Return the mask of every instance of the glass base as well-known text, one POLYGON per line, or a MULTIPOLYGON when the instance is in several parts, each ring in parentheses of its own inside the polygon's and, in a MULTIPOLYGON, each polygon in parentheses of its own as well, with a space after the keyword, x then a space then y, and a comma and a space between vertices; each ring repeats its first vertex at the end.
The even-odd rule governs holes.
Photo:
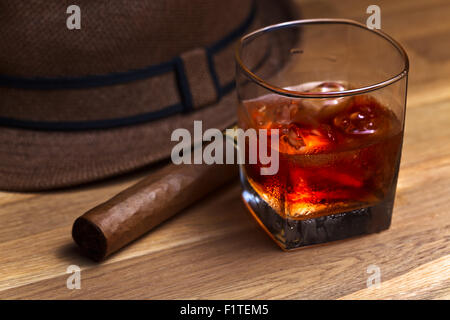
POLYGON ((330 242, 360 235, 369 234, 382 231, 389 228, 391 221, 395 191, 384 200, 372 206, 320 217, 302 220, 296 220, 282 217, 261 198, 248 182, 241 174, 241 181, 243 188, 242 197, 249 210, 260 225, 277 244, 284 250, 290 250, 306 246, 330 242))

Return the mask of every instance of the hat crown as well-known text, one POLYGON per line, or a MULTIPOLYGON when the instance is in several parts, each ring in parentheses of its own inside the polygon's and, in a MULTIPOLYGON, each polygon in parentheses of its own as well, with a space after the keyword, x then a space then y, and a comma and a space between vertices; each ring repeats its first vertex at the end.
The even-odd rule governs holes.
POLYGON ((161 63, 194 48, 208 46, 224 37, 235 29, 248 15, 252 4, 252 0, 145 0, 123 1, 103 1, 81 0, 77 1, 81 15, 81 29, 68 30, 66 22, 70 15, 66 12, 68 3, 57 0, 33 0, 26 6, 6 6, 0 13, 0 26, 3 35, 8 37, 2 43, 0 54, 0 68, 3 74, 30 77, 80 76, 92 74, 104 74, 142 68, 147 66, 161 63))
MULTIPOLYGON (((187 113, 195 109, 213 104, 234 88, 234 74, 233 43, 253 26, 256 10, 255 1, 183 0, 174 1, 152 0, 125 6, 115 3, 111 7, 103 2, 80 2, 81 29, 70 29, 59 17, 57 8, 64 9, 59 5, 52 6, 40 29, 46 31, 41 34, 27 25, 15 26, 12 30, 17 39, 25 38, 25 50, 11 49, 16 41, 0 53, 0 64, 4 64, 3 72, 0 76, 0 95, 5 97, 0 103, 0 125, 33 129, 58 130, 80 130, 109 128, 158 120, 179 113, 187 113), (6 52, 10 52, 10 59, 1 56, 6 52), (56 28, 61 32, 52 33, 49 29, 56 28), (36 34, 30 38, 28 32, 36 34)), ((33 17, 44 14, 43 10, 32 13, 33 17)), ((6 12, 9 16, 18 12, 12 9, 6 12)), ((64 18, 69 15, 64 11, 64 18)))

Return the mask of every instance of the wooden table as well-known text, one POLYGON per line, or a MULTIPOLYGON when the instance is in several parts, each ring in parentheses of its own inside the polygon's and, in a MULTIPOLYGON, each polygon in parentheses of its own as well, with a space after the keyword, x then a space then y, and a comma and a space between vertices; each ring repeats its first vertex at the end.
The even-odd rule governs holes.
POLYGON ((435 299, 450 298, 450 2, 446 0, 410 1, 297 1, 302 7, 302 15, 306 18, 329 17, 350 18, 363 22, 367 19, 366 8, 371 4, 379 4, 381 8, 382 28, 403 44, 409 54, 411 65, 404 148, 392 225, 388 231, 289 253, 282 252, 259 228, 247 213, 240 199, 240 188, 236 182, 183 212, 101 264, 97 264, 80 256, 71 238, 71 225, 77 216, 140 179, 149 170, 69 190, 29 194, 0 192, 0 298, 68 298, 87 299, 91 298, 230 299, 313 299, 317 298, 338 299, 415 299, 424 298, 435 299), (67 290, 68 265, 78 265, 81 269, 81 290, 67 290), (367 267, 377 265, 381 272, 381 288, 367 288, 367 267))

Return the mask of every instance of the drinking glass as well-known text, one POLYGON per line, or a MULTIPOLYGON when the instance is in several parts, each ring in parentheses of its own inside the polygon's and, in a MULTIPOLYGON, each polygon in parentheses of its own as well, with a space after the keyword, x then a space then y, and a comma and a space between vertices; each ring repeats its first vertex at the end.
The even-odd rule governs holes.
POLYGON ((385 230, 390 227, 401 154, 407 90, 408 58, 403 48, 393 38, 378 30, 372 30, 355 21, 340 19, 314 19, 293 21, 269 26, 250 33, 241 39, 236 52, 236 80, 238 100, 238 127, 243 131, 256 130, 258 140, 276 141, 276 144, 267 143, 267 153, 278 156, 278 171, 273 174, 262 174, 262 169, 268 165, 259 160, 250 162, 251 152, 263 147, 250 148, 248 139, 240 151, 244 153, 245 163, 240 166, 243 199, 249 210, 265 231, 282 249, 287 250, 385 230))

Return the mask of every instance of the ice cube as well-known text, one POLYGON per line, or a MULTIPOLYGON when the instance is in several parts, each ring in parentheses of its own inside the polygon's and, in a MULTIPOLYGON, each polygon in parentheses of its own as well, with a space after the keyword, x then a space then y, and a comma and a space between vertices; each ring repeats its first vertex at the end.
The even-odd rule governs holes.
POLYGON ((264 104, 261 105, 256 107, 255 107, 253 111, 253 118, 257 127, 263 127, 267 122, 266 112, 267 106, 264 104))
POLYGON ((362 97, 357 97, 352 105, 347 112, 337 114, 333 120, 333 125, 348 134, 357 135, 362 135, 383 134, 388 128, 388 124, 386 112, 375 100, 362 97))
POLYGON ((316 127, 305 127, 298 123, 291 123, 289 126, 289 130, 287 134, 283 136, 282 142, 286 144, 284 151, 290 153, 315 153, 319 151, 329 150, 333 147, 336 140, 335 134, 330 126, 326 125, 320 125, 316 127))
POLYGON ((312 129, 302 131, 302 136, 305 142, 307 147, 312 151, 327 150, 331 149, 336 141, 336 137, 334 132, 332 131, 331 127, 325 124, 321 124, 321 125, 315 128, 310 128, 312 129))
POLYGON ((330 92, 336 92, 343 91, 346 89, 343 83, 335 82, 322 82, 322 83, 315 87, 309 90, 311 92, 317 92, 321 93, 330 92))
MULTIPOLYGON (((341 97, 337 98, 324 98, 304 99, 303 104, 310 113, 313 113, 318 120, 321 121, 328 119, 345 109, 349 104, 351 97, 341 97)), ((307 92, 316 93, 337 92, 347 90, 343 83, 336 82, 324 82, 309 90, 307 92)))
POLYGON ((284 125, 288 125, 291 121, 290 114, 290 103, 285 103, 275 108, 274 117, 274 121, 278 124, 284 125))
POLYGON ((302 102, 298 101, 294 104, 291 104, 290 111, 290 115, 291 121, 295 122, 302 125, 313 126, 318 124, 318 120, 316 117, 316 110, 314 109, 308 108, 304 106, 302 102))
POLYGON ((286 136, 287 137, 287 141, 290 145, 291 146, 296 149, 299 149, 305 146, 305 143, 303 139, 301 129, 298 125, 299 124, 292 123, 289 127, 288 132, 286 136))

